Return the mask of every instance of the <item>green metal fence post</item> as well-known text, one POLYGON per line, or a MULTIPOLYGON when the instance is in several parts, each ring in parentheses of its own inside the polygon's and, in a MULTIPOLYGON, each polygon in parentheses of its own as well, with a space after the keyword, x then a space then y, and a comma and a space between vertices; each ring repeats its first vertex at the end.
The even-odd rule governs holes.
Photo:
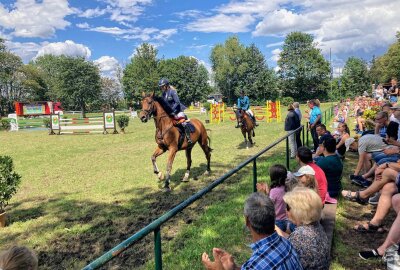
POLYGON ((305 145, 305 134, 304 125, 303 125, 301 130, 302 134, 302 145, 305 145))
POLYGON ((307 127, 306 136, 306 146, 309 147, 309 130, 308 125, 309 127, 309 123, 307 123, 306 129, 307 127))
POLYGON ((155 269, 158 270, 162 270, 162 259, 161 240, 161 234, 160 227, 157 227, 154 231, 154 244, 155 262, 155 269))
POLYGON ((327 112, 325 109, 324 116, 324 124, 326 125, 327 124, 327 120, 326 115, 327 115, 326 112, 327 112))
POLYGON ((289 139, 290 138, 286 137, 286 164, 287 170, 290 170, 289 163, 289 139))
POLYGON ((256 192, 257 190, 257 186, 256 188, 257 182, 257 164, 256 160, 258 159, 254 159, 253 162, 253 192, 256 192))

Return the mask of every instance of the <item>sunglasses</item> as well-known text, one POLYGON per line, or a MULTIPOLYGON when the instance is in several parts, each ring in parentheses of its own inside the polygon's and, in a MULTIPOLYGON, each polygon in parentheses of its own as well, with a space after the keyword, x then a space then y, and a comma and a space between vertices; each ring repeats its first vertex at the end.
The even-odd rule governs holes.
POLYGON ((287 203, 286 205, 286 211, 290 211, 291 208, 290 207, 287 203))

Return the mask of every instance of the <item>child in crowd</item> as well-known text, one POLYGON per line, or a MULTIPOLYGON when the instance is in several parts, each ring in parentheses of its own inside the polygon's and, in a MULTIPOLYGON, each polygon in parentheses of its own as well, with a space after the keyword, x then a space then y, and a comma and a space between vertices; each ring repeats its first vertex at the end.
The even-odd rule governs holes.
POLYGON ((276 219, 275 224, 283 231, 287 231, 288 227, 288 223, 286 211, 286 205, 284 201, 283 202, 283 197, 286 191, 285 186, 286 181, 288 173, 284 165, 276 164, 270 167, 269 173, 271 182, 270 188, 267 183, 257 183, 257 190, 264 193, 269 196, 274 203, 275 209, 276 219))
POLYGON ((32 251, 25 247, 14 246, 14 247, 4 251, 0 254, 0 269, 5 270, 38 270, 38 260, 36 255, 32 251))

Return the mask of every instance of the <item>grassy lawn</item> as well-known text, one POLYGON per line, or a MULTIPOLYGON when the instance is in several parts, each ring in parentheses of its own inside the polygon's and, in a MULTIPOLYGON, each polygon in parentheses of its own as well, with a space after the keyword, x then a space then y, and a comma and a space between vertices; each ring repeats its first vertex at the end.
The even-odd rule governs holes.
MULTIPOLYGON (((156 146, 154 139, 155 128, 153 122, 142 124, 136 119, 131 122, 124 135, 72 135, 50 136, 44 131, 0 132, 0 155, 9 155, 13 158, 16 171, 23 176, 21 187, 8 206, 9 223, 0 235, 0 245, 4 248, 17 244, 32 247, 39 255, 40 269, 78 269, 130 236, 169 209, 219 177, 284 134, 283 123, 261 123, 256 131, 255 144, 251 149, 245 149, 240 131, 234 128, 234 122, 205 125, 210 131, 212 154, 212 175, 207 177, 200 176, 205 170, 205 157, 197 145, 193 151, 192 177, 189 183, 181 183, 180 179, 185 172, 186 162, 184 152, 179 152, 174 162, 171 186, 173 190, 170 194, 165 194, 152 171, 150 157, 156 146)), ((249 242, 248 234, 243 229, 242 209, 244 200, 252 188, 251 166, 243 170, 177 216, 162 227, 162 234, 165 269, 201 269, 200 256, 203 251, 210 251, 213 246, 219 246, 233 252, 242 263, 250 251, 245 244, 249 242)), ((137 268, 153 257, 152 235, 149 235, 110 263, 104 268, 127 269, 137 268)), ((258 160, 258 181, 266 180, 268 167, 275 163, 285 164, 284 142, 271 152, 258 160)), ((165 172, 166 154, 157 159, 159 167, 165 172)), ((151 262, 140 268, 151 268, 151 262)), ((284 119, 286 111, 282 109, 284 119)))

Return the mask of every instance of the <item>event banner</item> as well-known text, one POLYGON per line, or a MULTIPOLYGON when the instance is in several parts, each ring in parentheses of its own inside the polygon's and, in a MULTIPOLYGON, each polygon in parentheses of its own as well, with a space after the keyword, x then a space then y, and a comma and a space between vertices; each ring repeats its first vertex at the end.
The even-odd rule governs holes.
POLYGON ((115 127, 114 122, 114 113, 110 112, 112 113, 104 113, 105 124, 105 128, 108 129, 114 128, 115 127))
POLYGON ((45 106, 44 104, 23 104, 23 111, 24 115, 42 115, 46 113, 45 106))
POLYGON ((51 115, 51 125, 53 130, 59 130, 60 128, 59 115, 51 115))
POLYGON ((18 131, 18 121, 17 114, 8 114, 8 118, 10 119, 10 131, 18 131))

